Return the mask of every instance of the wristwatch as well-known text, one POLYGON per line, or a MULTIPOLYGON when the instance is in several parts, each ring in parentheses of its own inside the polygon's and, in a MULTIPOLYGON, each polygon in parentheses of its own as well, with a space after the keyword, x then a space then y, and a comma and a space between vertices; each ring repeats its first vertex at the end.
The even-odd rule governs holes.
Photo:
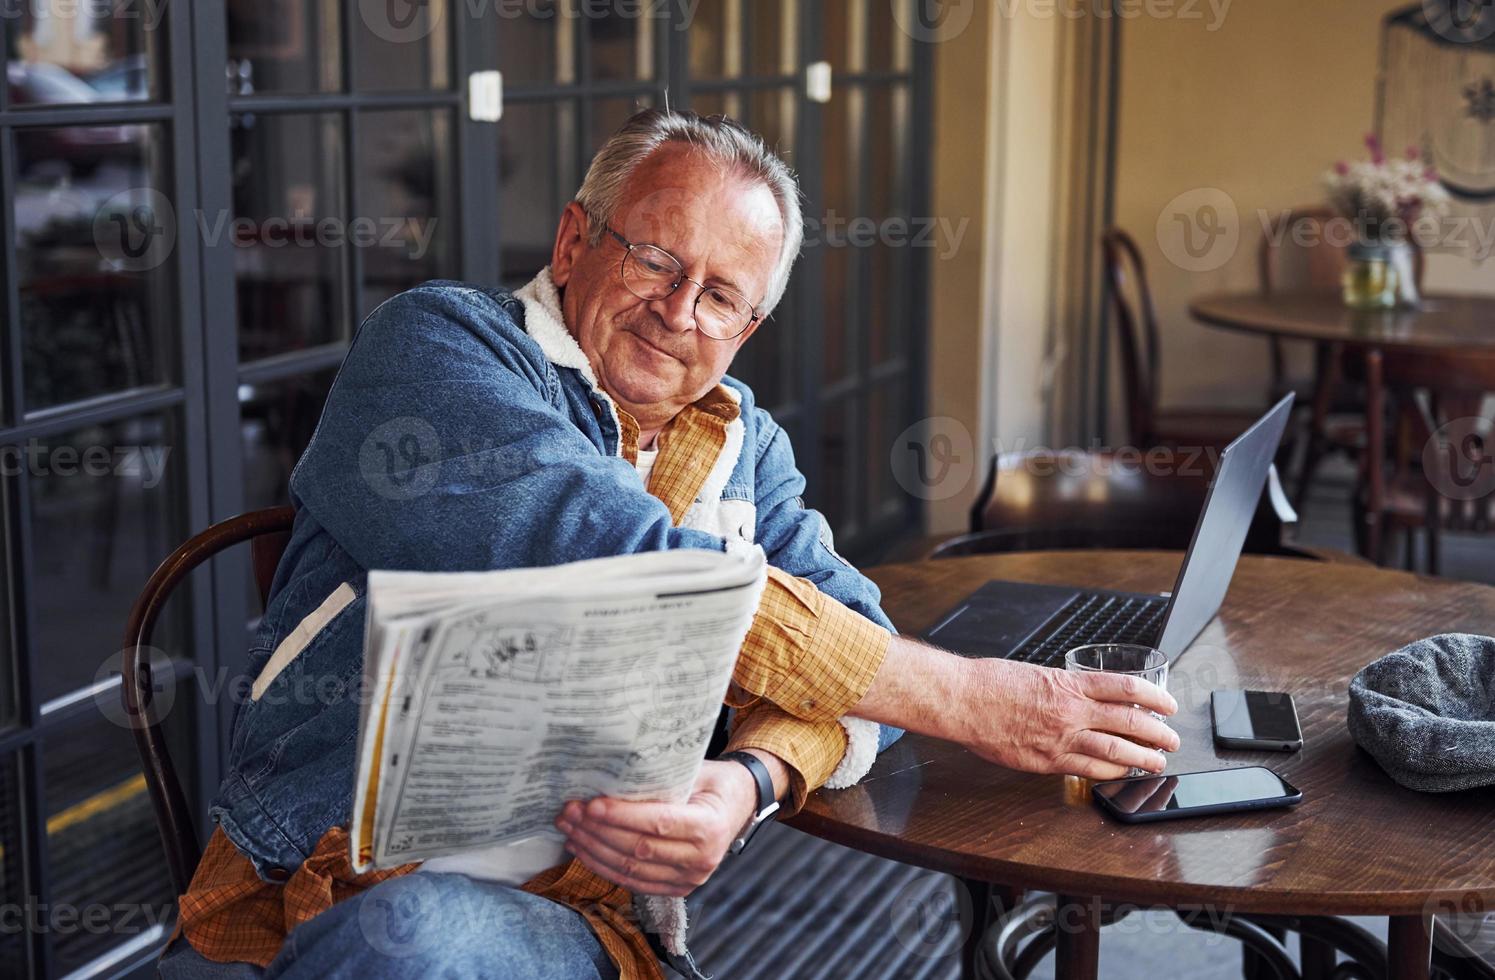
POLYGON ((770 819, 778 812, 780 805, 775 796, 772 778, 766 765, 750 753, 738 751, 723 753, 718 761, 735 761, 746 767, 752 774, 757 786, 757 804, 753 816, 728 848, 731 854, 741 854, 761 825, 770 819))

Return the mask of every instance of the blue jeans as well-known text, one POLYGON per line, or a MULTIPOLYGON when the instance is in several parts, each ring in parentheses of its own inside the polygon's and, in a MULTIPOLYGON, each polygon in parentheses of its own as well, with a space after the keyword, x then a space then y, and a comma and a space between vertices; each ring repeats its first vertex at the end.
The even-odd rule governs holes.
POLYGON ((165 952, 158 966, 163 980, 257 980, 348 977, 362 980, 439 977, 538 980, 617 980, 617 971, 585 919, 576 911, 511 887, 475 880, 460 874, 418 872, 390 879, 342 902, 292 931, 275 960, 264 970, 245 963, 218 964, 204 958, 180 938, 165 952))

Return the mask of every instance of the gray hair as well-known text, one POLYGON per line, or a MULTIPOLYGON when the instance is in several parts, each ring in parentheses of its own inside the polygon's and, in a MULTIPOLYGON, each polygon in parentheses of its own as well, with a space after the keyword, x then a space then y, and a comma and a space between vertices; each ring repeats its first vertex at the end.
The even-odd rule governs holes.
POLYGON ((589 244, 599 246, 605 233, 604 226, 612 222, 633 171, 653 152, 671 141, 693 146, 725 169, 768 186, 777 203, 785 231, 782 247, 763 301, 757 311, 765 317, 774 310, 786 290, 790 273, 802 246, 804 227, 798 183, 789 167, 766 146, 762 138, 725 116, 702 117, 695 112, 647 109, 632 116, 603 146, 593 159, 575 199, 589 216, 589 244))

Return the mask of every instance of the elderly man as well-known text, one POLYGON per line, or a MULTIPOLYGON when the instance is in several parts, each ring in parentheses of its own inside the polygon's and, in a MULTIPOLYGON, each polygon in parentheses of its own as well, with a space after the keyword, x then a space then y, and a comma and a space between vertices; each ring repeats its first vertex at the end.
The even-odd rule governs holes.
POLYGON ((559 224, 549 267, 517 293, 453 283, 429 283, 384 303, 359 330, 291 486, 299 515, 249 661, 257 681, 235 720, 228 773, 212 811, 219 825, 181 907, 181 932, 161 962, 164 975, 659 977, 658 951, 691 972, 677 900, 705 881, 772 795, 792 813, 815 788, 855 783, 901 727, 958 742, 1000 766, 1111 779, 1132 766, 1159 771, 1177 736, 1143 709, 1172 713, 1172 698, 1130 678, 1069 674, 1010 662, 967 660, 892 634, 874 586, 836 554, 825 519, 806 507, 788 439, 742 384, 724 376, 735 354, 764 323, 783 293, 803 235, 797 188, 789 170, 753 135, 722 117, 648 111, 633 117, 601 150, 559 224), (355 875, 347 848, 367 569, 467 570, 535 566, 663 548, 757 548, 765 551, 771 575, 733 676, 728 754, 704 764, 691 799, 679 804, 576 800, 555 816, 572 858, 558 864, 518 849, 355 875))

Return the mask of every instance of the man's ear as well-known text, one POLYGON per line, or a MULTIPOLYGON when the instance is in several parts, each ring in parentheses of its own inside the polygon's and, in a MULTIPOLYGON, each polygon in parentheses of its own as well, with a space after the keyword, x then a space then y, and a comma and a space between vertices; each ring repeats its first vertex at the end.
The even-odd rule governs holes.
POLYGON ((552 278, 558 288, 564 287, 588 248, 589 222, 584 209, 577 202, 571 201, 562 213, 556 236, 550 265, 552 278))

